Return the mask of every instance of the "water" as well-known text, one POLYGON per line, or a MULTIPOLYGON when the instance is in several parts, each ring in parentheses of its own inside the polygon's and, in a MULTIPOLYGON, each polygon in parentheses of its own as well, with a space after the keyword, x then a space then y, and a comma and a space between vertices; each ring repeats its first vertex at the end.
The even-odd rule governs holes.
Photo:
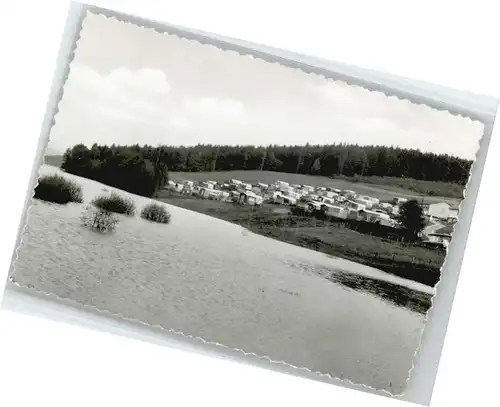
MULTIPOLYGON (((246 232, 239 226, 167 204, 173 220, 167 225, 150 223, 138 217, 121 219, 114 234, 100 235, 79 226, 83 204, 56 205, 34 200, 20 249, 14 277, 17 283, 131 318, 178 331, 270 358, 396 393, 402 392, 424 324, 425 309, 431 293, 430 289, 364 266, 246 232)), ((95 182, 65 174, 82 185, 86 202, 109 188, 95 182)), ((131 195, 140 209, 149 199, 131 195)), ((57 168, 43 166, 40 173, 55 173, 57 168)))

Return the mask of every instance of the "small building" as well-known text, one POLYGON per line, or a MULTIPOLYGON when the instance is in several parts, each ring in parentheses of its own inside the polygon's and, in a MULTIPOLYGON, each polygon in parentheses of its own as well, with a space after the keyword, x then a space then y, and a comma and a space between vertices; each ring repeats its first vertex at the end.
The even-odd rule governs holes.
POLYGON ((389 215, 381 212, 368 210, 369 209, 366 209, 359 212, 359 219, 367 222, 383 224, 387 226, 392 226, 393 222, 389 215))
POLYGON ((348 199, 352 199, 356 198, 357 195, 355 191, 351 190, 343 190, 342 192, 341 190, 341 195, 347 198, 348 199))
POLYGON ((336 202, 335 201, 333 198, 330 198, 323 196, 322 195, 319 199, 319 201, 326 204, 332 205, 336 202))
POLYGON ((325 213, 328 216, 342 219, 346 219, 348 214, 348 209, 345 208, 341 206, 339 206, 328 204, 323 204, 322 203, 321 208, 325 213))
POLYGON ((297 200, 302 196, 301 194, 295 191, 290 191, 283 195, 285 195, 285 196, 293 198, 297 200))
POLYGON ((273 183, 279 188, 285 188, 289 186, 289 183, 287 182, 282 181, 278 180, 273 183))
POLYGON ((367 208, 372 208, 373 206, 373 202, 371 199, 367 199, 367 197, 359 197, 355 198, 355 201, 360 203, 364 205, 367 208))
POLYGON ((229 196, 228 200, 232 202, 239 202, 240 194, 242 194, 238 191, 233 190, 229 192, 229 196))
POLYGON ((197 192, 200 197, 202 198, 206 198, 208 199, 210 195, 210 188, 200 187, 197 192))
POLYGON ((282 205, 296 205, 298 199, 294 197, 285 195, 283 194, 277 194, 270 200, 274 203, 282 205))
POLYGON ((191 189, 192 188, 184 184, 180 183, 175 183, 174 187, 173 185, 173 190, 177 192, 184 192, 188 193, 191 189))
POLYGON ((308 209, 308 210, 312 211, 317 210, 321 210, 322 204, 321 202, 315 201, 310 201, 307 203, 308 209))
POLYGON ((273 203, 281 203, 283 202, 279 200, 282 199, 282 195, 281 191, 269 191, 266 196, 269 201, 273 203))
POLYGON ((352 201, 348 200, 346 203, 346 207, 351 210, 359 212, 359 211, 364 210, 366 209, 366 205, 360 202, 352 201))
POLYGON ((217 200, 221 199, 221 196, 223 191, 216 189, 209 189, 209 193, 208 198, 210 199, 217 200))
POLYGON ((377 208, 380 210, 388 214, 392 215, 396 215, 397 213, 397 211, 395 211, 395 208, 391 203, 383 202, 379 204, 378 203, 377 208))
POLYGON ((436 203, 430 204, 428 210, 427 214, 432 218, 436 218, 444 220, 447 220, 450 216, 450 206, 449 204, 445 202, 440 202, 442 203, 436 203))
POLYGON ((338 194, 332 191, 323 190, 318 194, 324 197, 331 198, 335 198, 333 197, 338 196, 338 194))
POLYGON ((241 192, 239 196, 239 200, 238 200, 240 204, 254 205, 257 206, 261 205, 263 202, 263 197, 259 195, 255 194, 251 192, 241 192))
POLYGON ((400 205, 408 201, 408 199, 407 198, 399 197, 395 197, 394 199, 393 197, 393 201, 394 205, 400 205))
POLYGON ((238 185, 239 189, 246 191, 251 191, 252 189, 252 185, 248 183, 243 183, 243 182, 238 185))
POLYGON ((349 208, 346 208, 348 212, 347 215, 347 219, 359 220, 359 211, 356 210, 348 207, 349 208))
POLYGON ((358 198, 360 198, 366 201, 372 202, 371 203, 372 206, 377 205, 380 203, 380 200, 377 198, 369 196, 362 196, 358 198))
POLYGON ((214 187, 215 186, 211 183, 207 181, 203 181, 205 182, 200 182, 199 186, 201 187, 199 188, 209 189, 213 189, 214 187))

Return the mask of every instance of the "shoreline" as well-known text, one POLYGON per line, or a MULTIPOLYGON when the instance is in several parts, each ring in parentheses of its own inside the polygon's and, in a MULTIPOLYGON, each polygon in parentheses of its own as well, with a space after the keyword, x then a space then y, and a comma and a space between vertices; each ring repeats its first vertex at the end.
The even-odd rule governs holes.
MULTIPOLYGON (((344 230, 335 227, 323 226, 298 222, 292 225, 283 224, 283 218, 269 210, 264 209, 253 212, 248 208, 222 202, 183 196, 166 192, 163 192, 155 199, 167 204, 204 214, 239 226, 251 233, 307 249, 376 270, 398 279, 411 281, 433 290, 440 279, 442 262, 444 258, 431 258, 426 265, 424 260, 415 262, 390 257, 373 251, 373 247, 365 248, 366 241, 375 240, 372 236, 364 235, 351 230, 344 230), (349 243, 339 244, 346 237, 359 240, 355 248, 349 247, 349 243), (253 219, 258 221, 252 223, 253 219)), ((391 250, 392 245, 395 249, 398 244, 384 242, 384 251, 391 250)), ((423 249, 417 248, 423 253, 423 249)), ((432 251, 427 252, 434 255, 432 251)))

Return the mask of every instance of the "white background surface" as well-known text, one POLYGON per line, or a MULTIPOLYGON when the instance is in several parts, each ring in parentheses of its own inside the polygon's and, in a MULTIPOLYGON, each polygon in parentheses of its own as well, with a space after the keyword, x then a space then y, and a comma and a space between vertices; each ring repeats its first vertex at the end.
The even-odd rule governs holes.
MULTIPOLYGON (((22 295, 0 314, 0 405, 111 405, 196 405, 200 404, 237 405, 360 405, 397 405, 401 402, 278 373, 194 354, 65 324, 59 324, 17 313, 22 295)), ((493 95, 500 96, 499 65, 496 61, 498 27, 490 2, 461 3, 420 1, 417 9, 410 9, 408 2, 314 1, 299 3, 244 1, 200 1, 164 2, 142 1, 100 1, 93 4, 112 6, 121 3, 118 9, 134 14, 339 61, 493 95)), ((0 166, 2 229, 0 272, 7 273, 26 194, 66 18, 68 1, 39 2, 27 1, 3 7, 0 19, 2 50, 0 99, 2 104, 1 133, 4 148, 0 166)), ((500 225, 497 213, 500 142, 497 130, 493 136, 475 212, 433 398, 432 407, 468 404, 495 405, 496 372, 498 335, 493 332, 498 319, 496 295, 500 268, 496 260, 496 231, 500 225)), ((25 299, 34 314, 41 315, 36 302, 25 299)), ((157 342, 152 333, 149 342, 157 342)))

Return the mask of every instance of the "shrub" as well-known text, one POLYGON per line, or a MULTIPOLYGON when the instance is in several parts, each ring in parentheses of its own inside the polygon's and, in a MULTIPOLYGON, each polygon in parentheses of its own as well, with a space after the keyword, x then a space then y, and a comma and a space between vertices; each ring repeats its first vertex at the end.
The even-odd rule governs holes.
POLYGON ((142 209, 141 214, 141 218, 154 222, 168 224, 170 221, 171 217, 170 213, 166 210, 164 206, 159 204, 152 203, 147 205, 142 209))
POLYGON ((93 231, 101 233, 108 233, 114 231, 119 220, 116 216, 112 213, 108 211, 90 206, 87 206, 81 216, 82 225, 93 231))
POLYGON ((96 207, 101 209, 105 211, 128 215, 129 216, 133 216, 136 210, 135 205, 132 199, 122 197, 113 191, 110 195, 104 196, 100 196, 94 199, 91 203, 96 207))
POLYGON ((48 175, 40 177, 34 192, 34 198, 59 204, 66 204, 69 202, 83 203, 83 198, 82 189, 78 184, 59 175, 53 174, 55 175, 48 175))

